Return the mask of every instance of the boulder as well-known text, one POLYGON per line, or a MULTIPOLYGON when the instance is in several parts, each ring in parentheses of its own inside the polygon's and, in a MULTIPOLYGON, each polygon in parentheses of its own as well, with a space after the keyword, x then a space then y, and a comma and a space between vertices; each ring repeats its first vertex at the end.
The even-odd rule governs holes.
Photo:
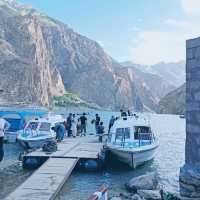
POLYGON ((131 192, 132 192, 136 193, 138 189, 139 190, 155 190, 157 188, 158 184, 157 177, 155 173, 148 173, 148 174, 137 177, 132 178, 129 182, 125 184, 126 188, 131 192))
POLYGON ((109 199, 110 200, 145 200, 143 199, 137 194, 129 194, 131 193, 127 194, 125 193, 121 193, 117 196, 114 196, 109 199))
POLYGON ((139 196, 145 199, 146 200, 161 200, 161 196, 160 191, 156 190, 139 190, 137 191, 139 195, 139 196))
POLYGON ((122 198, 120 197, 111 197, 110 200, 122 200, 122 198))
POLYGON ((138 194, 134 194, 131 198, 131 200, 143 200, 138 194))

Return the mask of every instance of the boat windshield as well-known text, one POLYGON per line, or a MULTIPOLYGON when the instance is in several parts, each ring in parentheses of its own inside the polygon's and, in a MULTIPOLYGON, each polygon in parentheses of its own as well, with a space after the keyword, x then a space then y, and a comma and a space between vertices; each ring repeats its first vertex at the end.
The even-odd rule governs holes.
POLYGON ((121 140, 122 141, 126 139, 130 139, 130 128, 117 128, 116 131, 116 135, 115 140, 121 140))
POLYGON ((42 122, 39 129, 41 131, 50 131, 51 125, 50 123, 46 122, 42 122))
POLYGON ((26 128, 27 129, 36 130, 38 126, 39 123, 37 122, 30 122, 26 128))
POLYGON ((151 133, 151 131, 150 127, 144 126, 135 126, 135 133, 151 133))
POLYGON ((151 128, 147 126, 135 126, 134 128, 135 130, 134 135, 135 139, 146 140, 151 140, 152 138, 151 128))

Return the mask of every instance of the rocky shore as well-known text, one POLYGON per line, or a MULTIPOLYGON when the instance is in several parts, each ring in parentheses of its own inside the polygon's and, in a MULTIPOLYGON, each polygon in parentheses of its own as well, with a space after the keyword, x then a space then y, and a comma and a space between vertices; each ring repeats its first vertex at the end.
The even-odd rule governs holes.
POLYGON ((149 173, 144 175, 132 178, 129 182, 125 184, 125 189, 126 187, 127 192, 123 193, 121 193, 118 195, 113 196, 108 199, 111 200, 183 200, 183 199, 174 194, 171 194, 159 188, 158 181, 156 173, 149 173))

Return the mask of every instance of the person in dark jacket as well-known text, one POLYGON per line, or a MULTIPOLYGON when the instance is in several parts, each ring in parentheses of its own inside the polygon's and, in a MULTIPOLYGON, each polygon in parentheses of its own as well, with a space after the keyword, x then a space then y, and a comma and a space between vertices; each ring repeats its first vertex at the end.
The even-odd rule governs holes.
POLYGON ((87 123, 87 118, 85 113, 82 113, 84 114, 80 117, 81 127, 81 136, 84 136, 82 135, 86 136, 87 129, 86 131, 87 123))
POLYGON ((110 134, 110 130, 114 124, 115 120, 115 118, 116 117, 112 116, 109 122, 108 134, 109 132, 110 134))
POLYGON ((105 131, 104 130, 103 122, 100 122, 100 123, 97 128, 97 133, 99 137, 99 142, 102 142, 103 138, 103 135, 105 131))
POLYGON ((67 136, 70 137, 72 134, 72 113, 69 113, 68 117, 67 118, 66 123, 67 127, 66 128, 67 132, 67 136))
POLYGON ((101 120, 100 116, 97 114, 96 113, 95 118, 96 119, 92 120, 92 123, 96 124, 95 125, 95 130, 97 135, 97 130, 101 120))

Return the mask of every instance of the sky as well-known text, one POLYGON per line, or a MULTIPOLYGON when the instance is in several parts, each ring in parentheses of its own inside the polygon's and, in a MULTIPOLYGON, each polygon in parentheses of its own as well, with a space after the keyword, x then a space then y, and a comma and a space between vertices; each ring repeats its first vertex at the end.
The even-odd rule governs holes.
POLYGON ((19 0, 20 2, 31 5, 40 11, 69 25, 73 30, 98 42, 110 56, 119 61, 126 61, 128 60, 140 64, 151 65, 160 62, 176 62, 185 59, 185 40, 188 39, 200 36, 200 25, 199 21, 200 17, 200 0, 19 0))

